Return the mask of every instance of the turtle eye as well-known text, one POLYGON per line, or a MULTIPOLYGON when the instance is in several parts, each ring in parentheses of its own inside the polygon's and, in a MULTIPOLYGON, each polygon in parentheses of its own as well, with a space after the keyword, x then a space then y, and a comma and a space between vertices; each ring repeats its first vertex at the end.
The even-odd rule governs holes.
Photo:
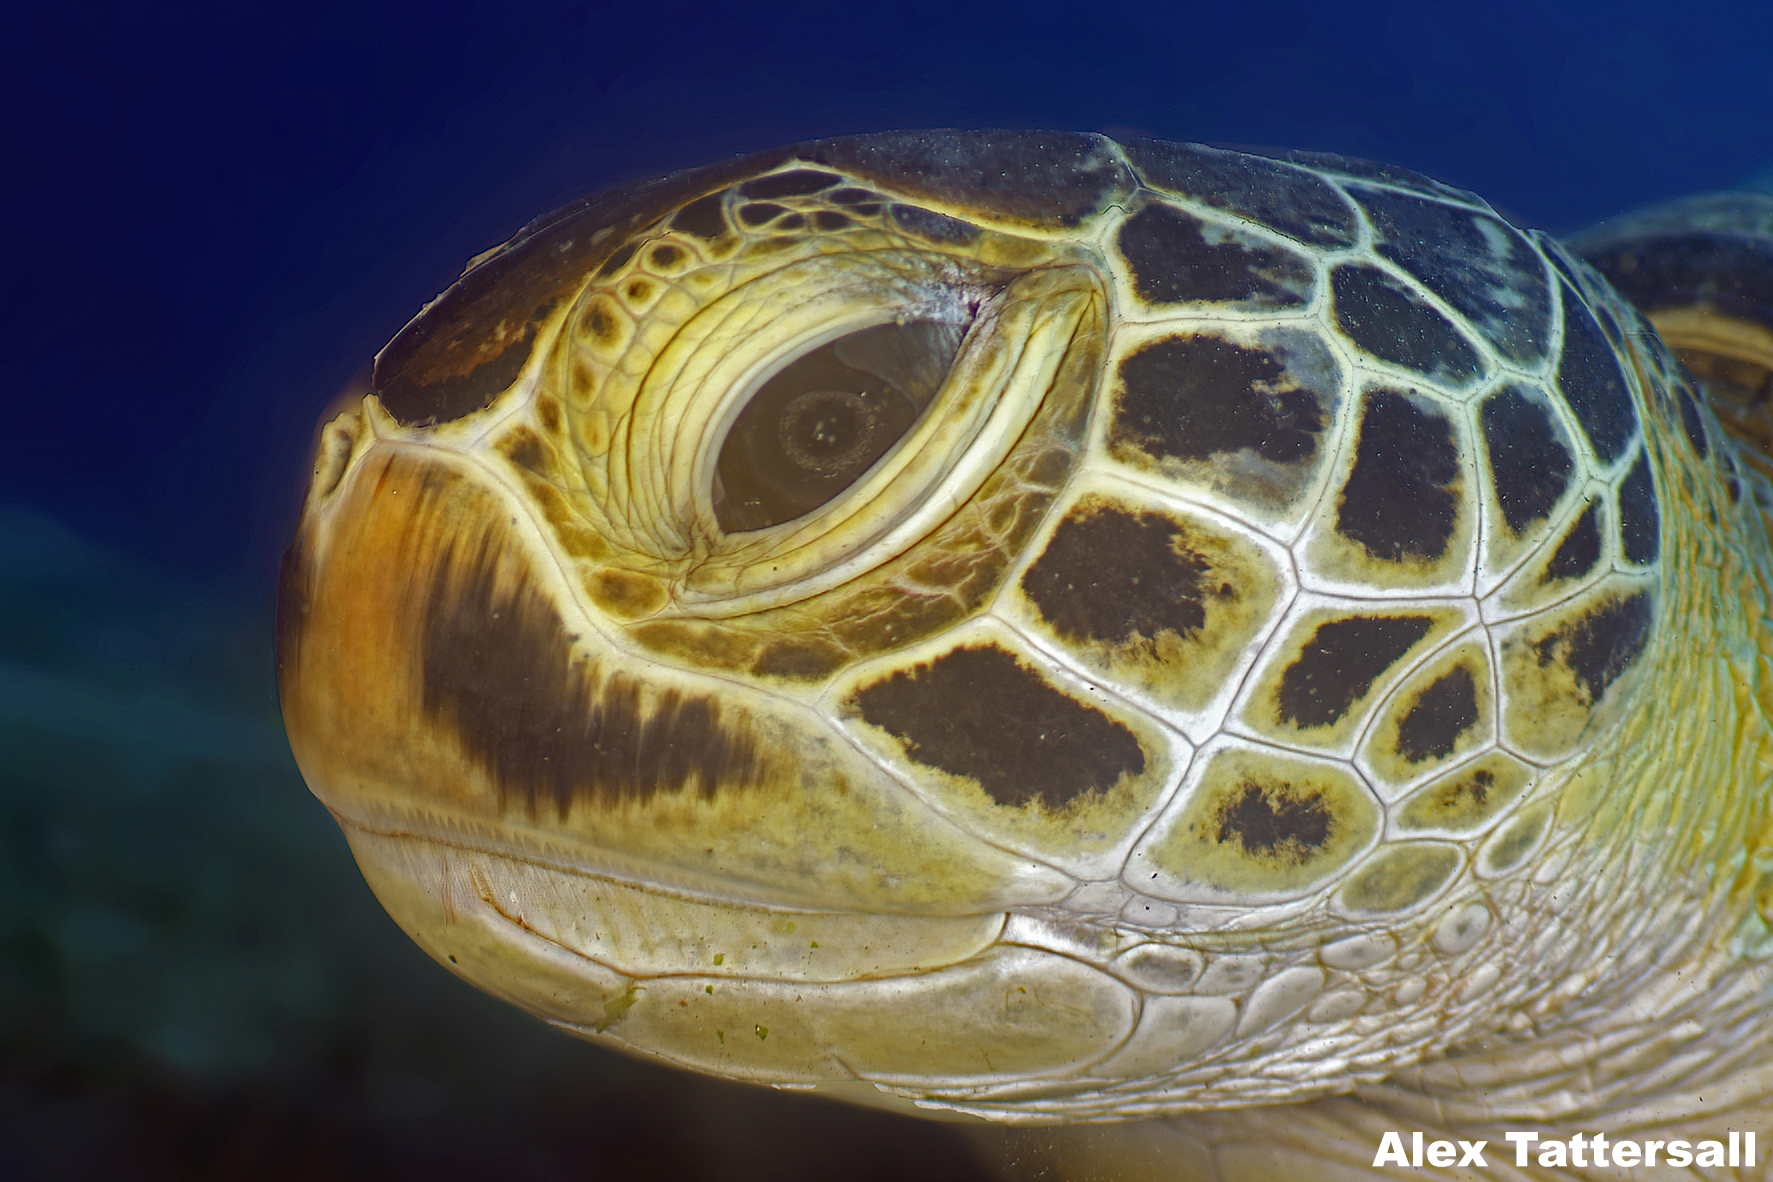
POLYGON ((964 335, 965 324, 925 319, 871 326, 831 341, 796 359, 766 380, 740 411, 721 446, 717 462, 713 500, 717 523, 727 533, 760 530, 798 518, 828 503, 852 486, 901 440, 921 416, 944 381, 964 335))

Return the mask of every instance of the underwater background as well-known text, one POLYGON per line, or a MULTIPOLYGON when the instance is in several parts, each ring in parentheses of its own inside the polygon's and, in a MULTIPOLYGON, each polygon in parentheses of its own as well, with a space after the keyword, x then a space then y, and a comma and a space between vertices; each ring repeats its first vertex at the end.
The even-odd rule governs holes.
POLYGON ((1351 154, 1402 164, 1483 194, 1511 219, 1560 233, 1649 201, 1773 177, 1773 5, 1623 2, 1001 4, 833 3, 10 5, 0 35, 0 682, 0 1179, 920 1179, 986 1178, 994 1151, 975 1152, 954 1128, 678 1074, 577 1042, 477 993, 433 964, 391 924, 360 879, 335 824, 300 782, 277 719, 269 628, 276 563, 300 499, 315 418, 393 333, 473 257, 546 210, 598 188, 810 136, 927 126, 1051 127, 1351 154))

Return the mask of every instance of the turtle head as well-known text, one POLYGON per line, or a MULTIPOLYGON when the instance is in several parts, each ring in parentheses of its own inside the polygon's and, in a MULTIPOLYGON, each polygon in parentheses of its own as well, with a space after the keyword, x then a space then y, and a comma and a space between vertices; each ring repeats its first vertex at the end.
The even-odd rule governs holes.
POLYGON ((1650 726, 1698 742, 1698 713, 1642 693, 1650 677, 1686 678, 1698 700, 1737 710, 1728 677, 1698 671, 1665 622, 1702 592, 1683 562, 1720 551, 1738 520, 1706 418, 1660 345, 1620 327, 1630 310, 1560 247, 1507 226, 1477 199, 1404 171, 1313 156, 1276 162, 1203 148, 1058 133, 930 133, 820 141, 671 177, 568 207, 473 263, 378 356, 371 394, 324 425, 303 519, 284 566, 277 635, 282 702, 296 759, 392 915, 442 963, 559 1025, 673 1061, 761 1082, 857 1082, 1008 1117, 1115 1116, 1146 1108, 1264 1103, 1353 1086, 1505 1022, 1544 981, 1501 987, 1510 942, 1557 928, 1534 885, 1718 767, 1643 763, 1632 747, 1650 726))

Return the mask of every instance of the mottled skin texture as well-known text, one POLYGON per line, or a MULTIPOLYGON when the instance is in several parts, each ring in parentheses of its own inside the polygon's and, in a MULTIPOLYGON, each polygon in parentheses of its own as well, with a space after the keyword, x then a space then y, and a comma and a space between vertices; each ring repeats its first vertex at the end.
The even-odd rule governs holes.
POLYGON ((1109 1177, 1363 1176, 1383 1129, 1499 1138, 1504 1127, 1714 1135, 1773 1117, 1773 835, 1768 814, 1766 486, 1639 314, 1557 243, 1509 228, 1476 198, 1404 171, 1322 156, 1273 161, 1195 147, 1055 133, 926 133, 818 141, 635 187, 560 211, 477 263, 380 355, 373 397, 328 425, 279 603, 280 682, 293 749, 392 915, 452 970, 574 1032, 709 1072, 945 1106, 1015 1124, 1165 1118, 1105 1134, 1080 1125, 1022 1133, 1016 1158, 1109 1177))

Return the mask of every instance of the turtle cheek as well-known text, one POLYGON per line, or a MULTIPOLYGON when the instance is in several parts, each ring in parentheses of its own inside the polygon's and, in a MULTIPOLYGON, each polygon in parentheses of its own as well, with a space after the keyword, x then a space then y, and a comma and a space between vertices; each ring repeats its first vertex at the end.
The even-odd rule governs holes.
POLYGON ((325 512, 310 514, 285 566, 279 654, 285 714, 298 762, 319 794, 341 815, 432 813, 491 828, 511 823, 540 832, 562 831, 575 808, 643 801, 661 791, 710 795, 751 785, 764 770, 751 737, 725 724, 715 703, 680 686, 657 686, 639 671, 620 669, 600 638, 567 628, 560 605, 568 600, 546 553, 529 543, 520 521, 470 470, 412 448, 382 445, 368 451, 325 512))
POLYGON ((383 829, 391 818, 429 817, 490 832, 508 815, 557 829, 569 793, 556 771, 570 765, 563 747, 579 732, 568 715, 582 704, 583 648, 562 624, 554 567, 529 540, 521 519, 471 468, 428 449, 383 442, 365 448, 326 505, 311 506, 284 567, 279 616, 280 693, 292 749, 310 786, 342 820, 383 829))
POLYGON ((278 653, 280 698, 292 750, 310 786, 340 816, 471 810, 476 795, 460 771, 456 745, 426 705, 419 644, 441 578, 452 562, 445 518, 471 530, 475 513, 462 497, 460 475, 399 447, 376 443, 362 453, 325 507, 310 507, 284 565, 279 606, 278 653))
MULTIPOLYGON (((399 921, 435 882, 444 849, 475 850, 484 864, 525 862, 544 849, 552 863, 586 874, 614 873, 772 904, 925 910, 990 907, 1011 882, 1027 885, 1029 868, 928 815, 806 705, 623 651, 618 624, 578 607, 560 551, 544 541, 547 527, 482 466, 446 451, 381 440, 362 448, 329 499, 311 502, 284 567, 278 625, 280 692, 291 748, 307 783, 336 816, 360 857, 378 862, 376 888, 399 921)), ((1048 898, 1066 890, 1052 874, 1048 898)))

